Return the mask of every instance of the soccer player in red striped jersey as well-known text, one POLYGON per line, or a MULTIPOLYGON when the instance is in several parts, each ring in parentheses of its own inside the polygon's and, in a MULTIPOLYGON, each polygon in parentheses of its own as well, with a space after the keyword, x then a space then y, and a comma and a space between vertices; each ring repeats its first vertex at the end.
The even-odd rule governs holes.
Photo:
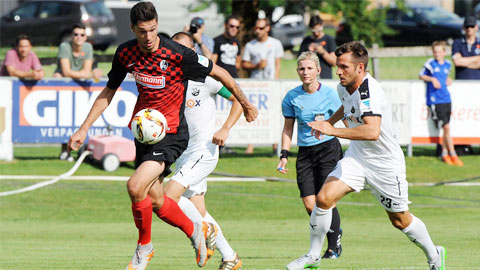
POLYGON ((197 264, 201 267, 206 263, 206 243, 209 237, 215 238, 215 227, 211 224, 204 223, 195 224, 189 220, 172 199, 162 194, 163 199, 158 209, 152 209, 152 204, 147 192, 155 185, 161 185, 164 177, 170 173, 170 167, 187 147, 189 135, 184 114, 186 83, 190 80, 203 82, 208 75, 218 80, 234 95, 241 105, 248 122, 254 121, 258 114, 257 108, 250 103, 228 72, 212 63, 208 58, 198 55, 193 51, 158 35, 158 18, 154 5, 149 2, 141 2, 133 6, 130 14, 131 28, 137 38, 126 42, 118 47, 114 57, 111 70, 108 74, 108 83, 97 98, 83 124, 71 137, 68 145, 70 150, 77 150, 84 141, 89 128, 108 106, 127 73, 132 73, 136 81, 139 94, 132 116, 142 109, 147 108, 157 109, 165 115, 168 125, 167 134, 161 142, 153 145, 145 145, 136 141, 136 170, 127 183, 127 190, 132 203, 132 212, 139 236, 135 253, 126 269, 144 269, 153 256, 153 246, 151 242, 151 230, 152 210, 163 220, 169 224, 178 227, 192 240, 196 253, 197 264))

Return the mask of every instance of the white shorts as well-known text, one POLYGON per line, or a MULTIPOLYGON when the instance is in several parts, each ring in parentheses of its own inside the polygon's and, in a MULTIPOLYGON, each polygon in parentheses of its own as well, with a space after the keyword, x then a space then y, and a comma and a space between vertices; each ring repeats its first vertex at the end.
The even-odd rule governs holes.
POLYGON ((338 162, 336 167, 329 175, 337 178, 353 189, 358 192, 366 188, 367 184, 371 187, 371 192, 388 212, 400 212, 408 210, 408 204, 411 203, 408 199, 408 183, 406 180, 406 174, 405 172, 392 176, 382 175, 376 172, 371 172, 354 158, 346 156, 338 162))
POLYGON ((216 167, 218 160, 218 156, 213 156, 209 153, 195 153, 195 155, 187 156, 183 156, 177 160, 176 165, 176 169, 175 173, 170 179, 179 183, 187 189, 183 195, 185 197, 189 198, 195 195, 201 195, 207 192, 207 183, 206 179, 208 175, 212 173, 216 167))

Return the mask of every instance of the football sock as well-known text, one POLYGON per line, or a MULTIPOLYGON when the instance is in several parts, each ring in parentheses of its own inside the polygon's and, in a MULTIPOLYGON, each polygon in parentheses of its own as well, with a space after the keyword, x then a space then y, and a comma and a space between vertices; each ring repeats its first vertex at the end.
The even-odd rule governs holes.
POLYGON ((332 222, 332 208, 326 210, 319 208, 315 205, 310 218, 310 249, 308 253, 309 256, 315 258, 320 258, 323 244, 325 236, 329 229, 332 222))
POLYGON ((219 251, 221 254, 224 261, 229 261, 234 260, 235 256, 235 252, 234 251, 231 247, 228 242, 225 238, 219 225, 213 217, 207 212, 204 218, 205 222, 213 223, 217 228, 218 229, 218 233, 216 239, 216 246, 219 251))
POLYGON ((443 149, 441 155, 443 156, 441 157, 448 155, 448 150, 447 149, 443 149))
POLYGON ((340 216, 338 211, 336 207, 332 209, 332 221, 331 223, 329 232, 327 234, 328 245, 328 249, 335 251, 336 245, 337 247, 337 242, 340 231, 340 216))
POLYGON ((457 154, 455 150, 452 152, 450 152, 450 156, 456 156, 457 154))
POLYGON ((152 205, 149 195, 143 200, 136 203, 132 203, 132 212, 134 219, 135 224, 139 232, 139 237, 137 243, 141 245, 145 245, 151 242, 151 234, 152 212, 152 205))
POLYGON ((204 219, 199 212, 193 203, 188 198, 181 196, 180 197, 180 201, 179 199, 178 205, 180 208, 191 221, 195 223, 200 222, 202 222, 204 219))
POLYGON ((412 222, 404 229, 402 230, 406 235, 412 242, 423 250, 428 260, 428 263, 434 263, 438 257, 438 253, 436 248, 430 237, 430 236, 424 223, 418 218, 411 214, 412 218, 412 222))
POLYGON ((176 202, 169 197, 164 194, 164 203, 160 209, 156 212, 157 216, 165 222, 169 224, 182 230, 188 237, 192 236, 194 229, 194 225, 192 221, 184 214, 176 202))

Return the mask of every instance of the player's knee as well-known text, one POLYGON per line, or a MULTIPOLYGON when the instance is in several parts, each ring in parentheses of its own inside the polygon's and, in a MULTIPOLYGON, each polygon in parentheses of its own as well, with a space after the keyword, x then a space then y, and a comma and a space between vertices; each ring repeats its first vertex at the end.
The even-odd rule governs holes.
POLYGON ((316 199, 316 203, 317 207, 324 209, 328 209, 332 207, 335 203, 333 199, 328 196, 328 194, 321 192, 317 195, 316 199))
POLYGON ((450 126, 448 123, 443 126, 443 131, 446 132, 450 132, 450 126))
POLYGON ((131 178, 130 178, 128 182, 127 183, 127 189, 128 193, 131 198, 137 198, 141 196, 144 192, 138 182, 131 178))

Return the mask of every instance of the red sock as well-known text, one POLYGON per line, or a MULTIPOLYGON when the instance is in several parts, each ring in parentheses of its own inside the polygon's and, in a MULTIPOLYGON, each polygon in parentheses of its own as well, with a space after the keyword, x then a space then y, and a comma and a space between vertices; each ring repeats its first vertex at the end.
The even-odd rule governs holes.
POLYGON ((141 245, 147 244, 151 242, 151 234, 152 212, 152 205, 149 195, 143 200, 136 203, 132 203, 132 211, 134 218, 135 224, 139 232, 139 238, 137 243, 141 245))
POLYGON ((157 216, 165 222, 175 227, 179 228, 189 237, 193 235, 194 226, 193 222, 185 215, 176 202, 172 199, 165 195, 164 196, 164 203, 162 207, 156 212, 157 216))

